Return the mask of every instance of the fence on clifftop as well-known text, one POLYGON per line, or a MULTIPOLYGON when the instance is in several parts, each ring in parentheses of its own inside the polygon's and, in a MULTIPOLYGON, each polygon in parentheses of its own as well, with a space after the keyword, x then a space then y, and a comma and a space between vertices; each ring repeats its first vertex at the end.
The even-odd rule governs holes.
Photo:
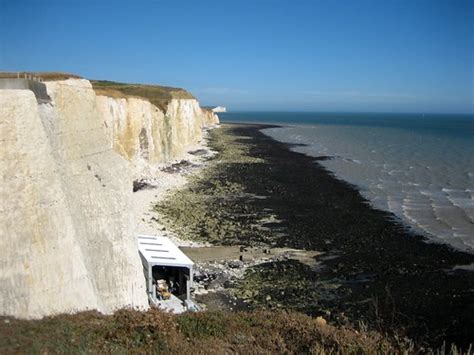
POLYGON ((0 89, 23 90, 29 90, 33 92, 35 96, 38 103, 46 103, 51 102, 51 99, 47 92, 46 86, 41 78, 37 76, 32 75, 28 73, 14 72, 4 72, 0 71, 0 89))
POLYGON ((25 79, 34 81, 38 82, 42 82, 43 80, 41 77, 30 74, 26 72, 14 72, 0 71, 0 79, 25 79))

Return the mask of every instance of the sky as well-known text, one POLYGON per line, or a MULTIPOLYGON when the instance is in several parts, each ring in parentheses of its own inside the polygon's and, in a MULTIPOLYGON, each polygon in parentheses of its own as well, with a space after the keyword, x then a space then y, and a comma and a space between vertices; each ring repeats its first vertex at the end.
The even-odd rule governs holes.
POLYGON ((474 113, 474 0, 245 0, 185 0, 175 1, 129 0, 0 0, 0 71, 57 71, 75 73, 87 78, 182 87, 192 92, 203 105, 223 105, 233 110, 404 112, 474 113))

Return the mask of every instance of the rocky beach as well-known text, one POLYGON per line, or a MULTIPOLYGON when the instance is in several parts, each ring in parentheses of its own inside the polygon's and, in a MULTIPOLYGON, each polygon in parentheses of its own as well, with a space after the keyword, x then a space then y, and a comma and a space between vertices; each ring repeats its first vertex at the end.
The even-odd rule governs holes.
POLYGON ((155 207, 157 221, 181 239, 208 244, 203 248, 189 248, 185 250, 197 263, 195 297, 210 309, 225 308, 235 310, 260 308, 294 310, 321 317, 335 324, 367 327, 401 337, 406 336, 428 346, 439 346, 444 341, 464 345, 472 341, 474 304, 473 300, 474 274, 461 266, 474 263, 474 255, 457 251, 443 244, 428 243, 426 239, 410 231, 390 213, 372 208, 355 187, 337 179, 317 162, 329 157, 314 158, 291 151, 291 145, 277 142, 259 131, 270 126, 241 124, 225 124, 209 133, 208 147, 215 152, 197 174, 190 175, 188 183, 159 201, 155 207))
POLYGON ((254 1, 84 1, 0 0, 0 354, 389 354, 474 355, 474 103, 473 88, 474 0, 254 1))

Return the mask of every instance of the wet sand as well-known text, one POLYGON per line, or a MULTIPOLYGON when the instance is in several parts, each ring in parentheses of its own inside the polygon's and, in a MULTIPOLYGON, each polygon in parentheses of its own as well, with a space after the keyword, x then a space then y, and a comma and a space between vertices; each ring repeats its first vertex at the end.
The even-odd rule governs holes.
POLYGON ((162 222, 181 236, 220 245, 245 245, 253 247, 290 248, 317 251, 316 260, 321 267, 313 268, 296 260, 272 261, 249 268, 242 280, 233 285, 234 294, 252 307, 262 307, 292 309, 314 315, 322 315, 331 322, 340 324, 365 322, 369 327, 392 333, 404 334, 426 345, 436 346, 445 341, 464 346, 474 340, 474 272, 454 267, 474 263, 474 255, 456 251, 445 245, 429 243, 421 236, 413 234, 390 213, 372 208, 354 187, 337 179, 320 165, 317 159, 290 150, 290 146, 276 141, 261 133, 260 129, 270 126, 238 124, 226 125, 210 133, 210 147, 219 152, 214 163, 205 168, 202 176, 157 208, 164 217, 162 222))

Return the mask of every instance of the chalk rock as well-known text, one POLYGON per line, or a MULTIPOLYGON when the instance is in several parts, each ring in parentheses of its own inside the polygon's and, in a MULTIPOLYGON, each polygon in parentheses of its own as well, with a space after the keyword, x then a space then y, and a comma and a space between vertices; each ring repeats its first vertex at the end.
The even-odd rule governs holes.
POLYGON ((188 146, 202 139, 202 128, 218 124, 217 114, 201 109, 196 99, 172 99, 165 113, 146 100, 138 98, 113 98, 96 95, 89 80, 69 79, 45 83, 49 100, 38 103, 31 90, 0 90, 0 172, 2 177, 0 195, 0 315, 10 315, 23 318, 36 318, 51 314, 92 309, 107 313, 126 306, 147 308, 148 304, 142 267, 137 251, 132 201, 133 181, 156 163, 166 161, 184 154, 188 146))
POLYGON ((1 192, 0 225, 0 314, 28 318, 35 318, 54 313, 94 309, 107 313, 124 306, 144 308, 148 306, 141 264, 136 250, 133 221, 130 210, 131 200, 131 181, 126 162, 110 148, 102 127, 103 120, 96 108, 96 97, 88 80, 65 80, 67 81, 45 83, 53 103, 38 105, 32 92, 28 90, 0 90, 0 120, 2 147, 0 151, 1 192))
POLYGON ((97 95, 97 102, 98 109, 104 119, 104 129, 110 145, 114 150, 131 163, 132 173, 135 178, 146 175, 153 164, 181 158, 189 146, 199 142, 202 138, 203 128, 214 126, 219 123, 219 118, 215 113, 201 108, 196 99, 172 99, 167 106, 166 112, 151 104, 148 100, 139 98, 119 98, 97 95))

